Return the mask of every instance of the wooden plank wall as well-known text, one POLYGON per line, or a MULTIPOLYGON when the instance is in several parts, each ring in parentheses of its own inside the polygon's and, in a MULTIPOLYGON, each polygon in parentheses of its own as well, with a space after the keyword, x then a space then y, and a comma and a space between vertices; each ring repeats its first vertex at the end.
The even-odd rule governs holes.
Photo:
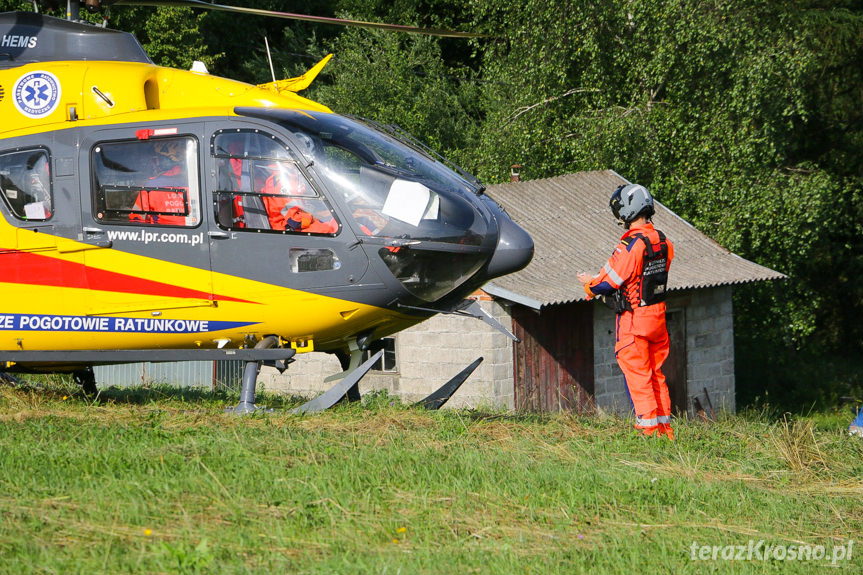
POLYGON ((512 315, 515 335, 522 340, 514 346, 515 405, 517 410, 586 413, 593 413, 594 372, 593 343, 593 308, 587 301, 545 308, 540 312, 521 306, 514 306, 512 315))
POLYGON ((687 364, 686 331, 685 326, 686 322, 685 307, 677 309, 669 309, 666 314, 667 328, 671 342, 669 355, 662 369, 662 373, 666 376, 666 382, 669 389, 673 412, 679 416, 687 416, 690 398, 687 383, 687 364))

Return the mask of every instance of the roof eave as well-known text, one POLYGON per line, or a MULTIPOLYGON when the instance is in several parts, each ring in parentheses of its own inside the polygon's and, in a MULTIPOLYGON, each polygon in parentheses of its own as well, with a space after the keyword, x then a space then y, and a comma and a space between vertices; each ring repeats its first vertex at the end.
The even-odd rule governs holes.
POLYGON ((491 296, 507 300, 530 308, 538 311, 542 308, 544 304, 537 300, 522 295, 498 286, 492 283, 488 283, 481 288, 491 296))

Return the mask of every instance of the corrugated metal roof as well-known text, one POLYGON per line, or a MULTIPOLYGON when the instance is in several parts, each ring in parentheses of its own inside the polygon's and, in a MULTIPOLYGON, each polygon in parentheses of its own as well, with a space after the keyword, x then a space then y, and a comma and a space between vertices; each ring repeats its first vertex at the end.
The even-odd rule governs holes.
MULTIPOLYGON (((607 260, 624 230, 614 220, 608 207, 609 196, 617 186, 628 182, 613 171, 606 170, 571 174, 547 179, 513 182, 490 186, 487 194, 503 205, 513 219, 530 233, 535 243, 534 259, 524 270, 493 280, 484 289, 490 294, 537 308, 587 299, 576 275, 580 270, 595 275, 607 260)), ((659 203, 652 222, 674 242, 675 256, 669 276, 669 290, 703 288, 785 278, 783 274, 744 259, 725 249, 659 203)))

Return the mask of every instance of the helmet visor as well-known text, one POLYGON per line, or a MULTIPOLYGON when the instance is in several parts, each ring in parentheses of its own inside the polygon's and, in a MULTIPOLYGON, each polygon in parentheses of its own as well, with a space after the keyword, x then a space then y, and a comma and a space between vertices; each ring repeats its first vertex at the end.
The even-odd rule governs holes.
POLYGON ((621 203, 621 192, 625 186, 621 184, 615 191, 612 195, 610 199, 609 205, 615 218, 619 220, 621 219, 620 213, 621 203))

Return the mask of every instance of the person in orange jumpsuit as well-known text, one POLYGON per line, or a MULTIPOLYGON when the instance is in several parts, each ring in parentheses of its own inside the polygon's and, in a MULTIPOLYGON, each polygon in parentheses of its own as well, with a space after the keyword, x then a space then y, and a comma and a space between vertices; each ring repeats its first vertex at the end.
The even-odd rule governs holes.
POLYGON ((289 230, 313 233, 323 233, 330 234, 338 231, 338 224, 320 200, 309 195, 305 179, 296 168, 286 163, 269 165, 272 172, 263 185, 261 196, 267 212, 271 228, 275 230, 289 230), (322 215, 324 219, 320 219, 315 215, 322 215))
POLYGON ((188 179, 184 169, 185 157, 185 147, 182 142, 174 140, 156 141, 154 145, 155 159, 160 173, 147 181, 146 187, 151 188, 140 192, 133 206, 133 211, 146 213, 130 213, 130 220, 134 222, 165 225, 177 225, 181 226, 189 224, 186 217, 189 212, 188 199, 188 179))
POLYGON ((674 435, 670 420, 671 404, 665 377, 661 369, 669 353, 670 344, 665 317, 666 308, 665 297, 668 270, 673 257, 673 244, 650 222, 654 211, 653 198, 644 186, 631 184, 617 188, 610 201, 610 206, 616 218, 625 225, 626 230, 611 257, 595 277, 581 272, 578 277, 590 299, 596 296, 611 298, 616 302, 616 334, 615 353, 632 401, 636 417, 635 427, 644 435, 665 435, 672 439, 674 435))

